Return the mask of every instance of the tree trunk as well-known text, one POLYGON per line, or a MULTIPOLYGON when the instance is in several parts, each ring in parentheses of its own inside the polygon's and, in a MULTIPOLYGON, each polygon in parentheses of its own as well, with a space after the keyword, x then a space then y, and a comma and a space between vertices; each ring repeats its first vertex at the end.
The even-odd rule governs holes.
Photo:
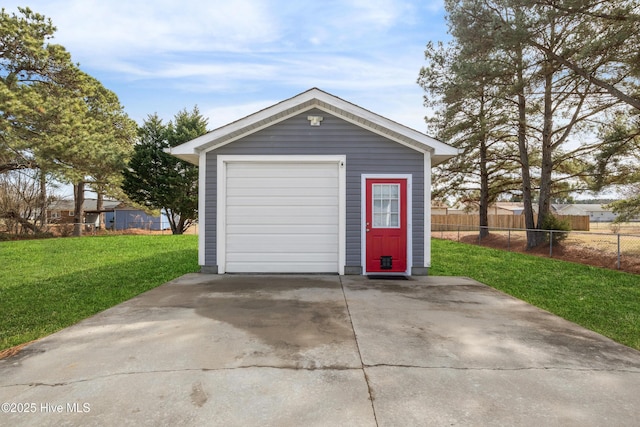
POLYGON ((486 148, 486 143, 483 141, 481 145, 480 158, 481 156, 480 173, 481 182, 480 195, 479 216, 480 234, 481 238, 487 237, 489 235, 488 222, 489 189, 489 179, 486 161, 487 161, 486 148))
POLYGON ((164 209, 165 213, 169 222, 172 233, 173 234, 183 234, 178 232, 178 225, 176 221, 176 218, 172 210, 165 208, 164 209))
POLYGON ((517 70, 517 92, 518 114, 518 143, 521 166, 522 178, 522 199, 524 210, 525 222, 527 238, 527 248, 532 248, 536 246, 536 236, 533 210, 532 205, 532 197, 530 168, 526 132, 526 100, 524 92, 525 85, 524 78, 524 69, 522 48, 520 45, 516 52, 517 70))
MULTIPOLYGON (((550 214, 551 210, 550 202, 551 198, 552 173, 553 169, 552 151, 553 107, 552 99, 553 67, 549 58, 543 65, 545 85, 544 94, 544 109, 542 139, 542 157, 538 217, 538 228, 541 228, 545 218, 550 214)), ((536 245, 543 243, 545 237, 543 233, 538 233, 536 237, 536 245)))
POLYGON ((480 115, 480 130, 479 134, 480 142, 480 193, 479 214, 480 236, 482 238, 489 236, 488 221, 489 189, 489 176, 487 164, 488 160, 487 151, 488 150, 487 143, 488 138, 487 133, 484 105, 485 105, 484 95, 482 95, 479 117, 480 115))
POLYGON ((178 222, 178 224, 177 229, 175 234, 179 234, 180 235, 184 234, 185 228, 185 219, 181 216, 178 222))
POLYGON ((74 217, 74 225, 73 236, 82 236, 83 227, 84 211, 83 207, 84 205, 84 187, 85 183, 82 181, 76 183, 74 187, 75 206, 74 217))
POLYGON ((46 231, 47 227, 47 210, 48 208, 47 203, 46 174, 41 168, 40 170, 39 182, 40 186, 39 200, 40 210, 40 218, 39 216, 40 227, 42 231, 46 231))
POLYGON ((102 192, 98 191, 97 194, 96 209, 98 212, 98 225, 97 227, 99 230, 103 228, 102 227, 104 223, 104 214, 103 210, 104 204, 104 196, 102 192))

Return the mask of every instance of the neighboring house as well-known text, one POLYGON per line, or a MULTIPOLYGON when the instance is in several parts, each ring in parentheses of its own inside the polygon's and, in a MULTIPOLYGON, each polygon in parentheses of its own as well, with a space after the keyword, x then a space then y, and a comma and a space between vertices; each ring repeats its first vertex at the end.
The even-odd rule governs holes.
MULTIPOLYGON (((73 200, 56 200, 51 203, 47 210, 47 218, 49 223, 64 224, 70 224, 74 223, 75 215, 75 205, 73 200)), ((86 198, 83 204, 83 209, 85 213, 84 223, 89 224, 97 224, 99 213, 97 209, 97 199, 86 198)), ((119 201, 105 200, 103 203, 103 212, 110 211, 123 203, 119 201)))
POLYGON ((604 205, 598 204, 569 204, 557 208, 557 213, 561 215, 588 215, 590 219, 590 222, 611 222, 615 220, 616 216, 611 210, 604 207, 604 205))
POLYGON ((57 200, 48 205, 47 212, 47 221, 50 223, 74 223, 74 214, 75 210, 73 200, 57 200))
POLYGON ((154 231, 169 229, 170 225, 165 215, 161 214, 160 216, 148 214, 142 210, 122 204, 110 211, 105 212, 105 228, 112 230, 143 229, 148 230, 156 230, 154 231))
MULTIPOLYGON (((131 207, 120 201, 110 200, 104 200, 102 210, 97 210, 97 200, 89 198, 85 200, 83 205, 84 215, 83 224, 100 226, 99 219, 100 212, 104 214, 104 223, 102 227, 113 230, 122 230, 134 228, 138 228, 150 230, 161 230, 169 228, 168 221, 164 215, 158 216, 152 216, 137 208, 131 207)), ((75 206, 73 200, 58 200, 51 203, 48 208, 47 213, 48 222, 54 224, 73 224, 75 216, 75 206)))
POLYGON ((488 210, 488 215, 519 215, 523 214, 524 210, 524 204, 516 202, 497 202, 490 206, 488 210))
POLYGON ((318 89, 314 88, 171 149, 170 153, 199 166, 199 263, 203 273, 241 273, 245 272, 369 274, 387 273, 426 275, 431 264, 430 241, 431 167, 457 155, 457 149, 318 89))
POLYGON ((433 201, 432 200, 431 207, 431 214, 434 215, 447 215, 447 213, 449 208, 447 204, 443 202, 433 201))

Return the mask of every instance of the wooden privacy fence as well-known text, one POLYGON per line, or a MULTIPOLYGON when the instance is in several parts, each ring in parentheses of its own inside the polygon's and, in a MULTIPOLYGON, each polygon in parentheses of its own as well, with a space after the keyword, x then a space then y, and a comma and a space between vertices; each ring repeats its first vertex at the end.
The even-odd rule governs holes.
MULTIPOLYGON (((439 226, 447 226, 447 229, 454 230, 459 226, 466 227, 479 227, 479 215, 465 215, 455 214, 453 215, 431 215, 432 230, 440 230, 439 226)), ((525 229, 526 227, 523 215, 488 215, 488 227, 495 228, 518 229, 525 229)), ((589 216, 564 215, 555 215, 558 219, 562 220, 569 219, 571 230, 580 231, 589 231, 590 224, 590 220, 589 216)))

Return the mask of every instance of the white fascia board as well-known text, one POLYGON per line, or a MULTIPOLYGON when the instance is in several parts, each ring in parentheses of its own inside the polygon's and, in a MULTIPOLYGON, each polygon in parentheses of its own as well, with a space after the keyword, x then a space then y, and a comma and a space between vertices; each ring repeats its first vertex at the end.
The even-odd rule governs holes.
POLYGON ((459 150, 453 147, 416 130, 408 127, 339 98, 317 89, 306 92, 315 95, 314 98, 321 102, 334 107, 341 111, 334 111, 321 105, 316 107, 331 114, 335 114, 346 120, 407 146, 415 149, 420 147, 419 151, 426 152, 431 152, 433 156, 441 157, 443 161, 459 154, 459 150), (378 129, 377 126, 405 137, 418 143, 415 146, 406 142, 378 129), (364 124, 362 121, 351 119, 341 112, 345 112, 359 118, 364 119, 364 124))
POLYGON ((270 126, 287 118, 313 108, 317 108, 342 118, 352 123, 422 152, 430 152, 434 161, 434 165, 454 156, 458 155, 458 150, 425 134, 400 124, 356 105, 317 89, 313 88, 298 95, 238 120, 178 146, 169 148, 168 153, 196 164, 199 151, 209 151, 232 142, 249 134, 270 126), (415 142, 415 144, 392 137, 394 133, 415 142), (231 138, 227 138, 234 133, 238 134, 231 138))
MULTIPOLYGON (((185 143, 169 149, 169 153, 178 157, 182 155, 192 155, 208 148, 215 141, 228 135, 242 130, 255 124, 263 121, 267 121, 263 127, 266 127, 278 121, 270 120, 272 117, 306 102, 314 98, 311 94, 311 90, 262 110, 216 129, 206 134, 185 143)), ((252 128, 251 132, 255 131, 252 128)), ((247 135, 243 133, 242 136, 247 135)))
MULTIPOLYGON (((425 151, 431 151, 435 154, 449 154, 456 155, 458 150, 425 134, 365 109, 349 102, 320 91, 318 98, 321 101, 334 106, 345 112, 349 113, 361 118, 370 123, 392 131, 424 145, 430 149, 425 151)), ((356 122, 363 126, 362 122, 356 122)), ((371 127, 375 128, 375 126, 366 126, 371 127)))
MULTIPOLYGON (((231 143, 266 128, 285 120, 296 115, 300 114, 318 107, 318 106, 312 104, 292 111, 287 114, 283 114, 283 112, 277 113, 277 117, 271 117, 268 121, 263 120, 261 125, 250 127, 251 128, 245 126, 245 131, 238 134, 231 138, 226 138, 214 143, 214 140, 200 148, 203 152, 209 152, 231 143)), ((233 132, 226 132, 220 137, 224 137, 228 134, 233 132)))

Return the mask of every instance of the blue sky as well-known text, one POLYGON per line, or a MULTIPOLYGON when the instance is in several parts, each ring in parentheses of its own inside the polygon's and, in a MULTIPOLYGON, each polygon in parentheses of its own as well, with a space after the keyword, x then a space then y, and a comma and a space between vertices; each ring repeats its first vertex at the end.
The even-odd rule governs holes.
POLYGON ((15 12, 18 6, 26 6, 50 18, 58 29, 53 42, 64 45, 84 71, 97 78, 108 88, 117 94, 129 115, 139 123, 149 114, 156 112, 165 120, 170 120, 179 110, 197 105, 204 116, 209 117, 209 128, 214 129, 311 88, 316 87, 415 129, 425 132, 424 116, 428 112, 423 105, 423 91, 416 83, 419 70, 424 63, 424 47, 428 41, 446 40, 443 0, 347 0, 337 1, 255 0, 198 1, 138 0, 56 0, 17 2, 4 0, 3 6, 7 12, 15 12))

